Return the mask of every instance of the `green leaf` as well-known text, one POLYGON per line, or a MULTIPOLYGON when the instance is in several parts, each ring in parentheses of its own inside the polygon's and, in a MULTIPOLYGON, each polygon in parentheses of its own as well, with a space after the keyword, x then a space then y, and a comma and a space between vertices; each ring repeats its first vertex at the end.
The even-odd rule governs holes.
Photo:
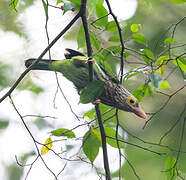
POLYGON ((75 138, 75 136, 74 132, 68 129, 64 128, 59 128, 50 132, 52 134, 50 135, 57 136, 64 136, 68 138, 75 138))
POLYGON ((132 54, 128 51, 125 51, 123 54, 123 55, 125 58, 131 55, 132 54))
POLYGON ((164 44, 170 44, 176 42, 177 42, 177 40, 172 38, 167 38, 164 40, 164 44))
POLYGON ((72 2, 72 3, 77 5, 80 6, 81 4, 81 0, 66 0, 71 2, 72 2))
POLYGON ((130 28, 132 32, 138 32, 140 28, 140 25, 138 24, 132 24, 130 28))
POLYGON ((103 4, 104 0, 88 0, 87 3, 87 11, 89 15, 91 15, 95 16, 96 12, 96 5, 97 3, 102 4, 103 4))
POLYGON ((147 45, 147 41, 145 37, 144 36, 144 35, 138 33, 134 34, 130 37, 137 42, 146 46, 147 45))
POLYGON ((166 61, 170 59, 169 56, 160 56, 156 61, 154 65, 157 66, 158 64, 164 62, 162 61, 166 61))
POLYGON ((134 90, 132 93, 138 100, 139 102, 145 97, 149 95, 152 96, 153 94, 151 86, 147 85, 141 85, 137 88, 139 89, 134 90))
POLYGON ((97 18, 99 18, 95 23, 95 25, 102 27, 105 27, 107 25, 108 21, 108 12, 107 11, 102 4, 98 3, 96 5, 96 12, 97 18))
POLYGON ((166 167, 166 172, 167 180, 174 180, 177 176, 177 174, 176 167, 173 168, 174 164, 176 163, 176 159, 173 157, 168 157, 166 161, 166 165, 165 169, 166 167))
POLYGON ((112 31, 113 32, 118 30, 116 29, 118 29, 116 24, 115 21, 111 21, 107 23, 109 24, 106 25, 106 30, 108 31, 112 31))
POLYGON ((117 76, 113 71, 109 64, 108 63, 105 59, 106 59, 104 55, 103 54, 105 53, 100 54, 100 53, 96 54, 94 56, 96 60, 96 62, 99 66, 103 72, 104 73, 110 76, 115 83, 119 83, 118 77, 117 76))
POLYGON ((112 69, 108 63, 105 59, 104 55, 99 53, 95 54, 97 55, 94 55, 95 58, 97 63, 101 66, 102 65, 104 69, 105 67, 105 70, 107 70, 112 74, 113 73, 112 69))
POLYGON ((61 4, 59 3, 63 3, 63 0, 57 0, 56 5, 61 4))
POLYGON ((182 57, 179 57, 178 60, 185 65, 186 65, 186 59, 182 57))
POLYGON ((83 118, 88 117, 90 119, 96 118, 95 117, 95 109, 91 109, 93 110, 90 110, 83 114, 83 118))
POLYGON ((106 53, 106 54, 110 54, 111 57, 112 57, 114 53, 114 57, 116 55, 120 55, 121 54, 121 50, 122 50, 121 46, 111 46, 109 47, 108 47, 106 51, 102 51, 106 53), (110 50, 110 53, 109 52, 110 50))
POLYGON ((93 33, 91 33, 90 37, 92 45, 97 49, 95 50, 100 50, 101 46, 100 43, 96 37, 93 33))
POLYGON ((160 72, 163 77, 165 70, 167 66, 166 64, 162 64, 159 69, 160 72))
POLYGON ((161 88, 170 88, 170 86, 168 82, 169 81, 163 80, 160 86, 158 87, 161 88))
POLYGON ((9 121, 7 120, 1 120, 0 118, 0 130, 3 129, 7 128, 9 124, 9 121))
POLYGON ((148 63, 149 63, 154 59, 154 55, 153 52, 148 49, 141 49, 143 50, 139 50, 144 54, 146 55, 142 55, 143 60, 148 63))
POLYGON ((162 81, 162 79, 161 75, 160 75, 156 73, 152 73, 152 75, 151 73, 149 77, 154 87, 157 88, 161 85, 162 81))
MULTIPOLYGON (((115 110, 116 109, 114 109, 111 107, 104 104, 101 104, 99 105, 102 116, 103 122, 104 120, 104 124, 106 127, 107 123, 110 128, 111 124, 116 123, 116 118, 117 117, 113 116, 113 114, 115 110)), ((98 126, 98 121, 96 118, 96 123, 98 126)))
POLYGON ((170 0, 171 2, 176 3, 186 3, 186 0, 170 0))
POLYGON ((87 157, 90 161, 92 163, 93 163, 97 156, 99 152, 99 148, 101 145, 101 139, 99 131, 94 129, 95 130, 91 129, 87 132, 86 133, 83 138, 83 151, 87 157))
MULTIPOLYGON (((115 129, 108 127, 103 128, 105 129, 105 132, 107 136, 109 136, 106 140, 107 143, 111 146, 115 148, 118 148, 117 144, 116 135, 116 130, 113 130, 115 129), (112 138, 109 138, 110 137, 112 138), (115 139, 112 139, 113 138, 115 139)), ((124 148, 124 143, 120 141, 118 141, 119 145, 120 148, 124 148)), ((122 138, 119 134, 117 138, 118 140, 122 140, 122 138)))
POLYGON ((80 103, 87 104, 85 103, 89 103, 94 101, 103 93, 104 89, 104 82, 99 80, 95 80, 91 82, 86 86, 86 87, 81 90, 80 95, 80 103))
POLYGON ((48 8, 46 2, 43 0, 42 1, 42 3, 44 8, 46 19, 47 21, 48 19, 48 8))
POLYGON ((10 0, 10 4, 11 10, 16 10, 17 4, 18 4, 18 0, 10 0))
POLYGON ((50 138, 48 138, 45 142, 43 146, 42 147, 41 151, 41 155, 44 155, 49 152, 52 147, 52 139, 50 138))
POLYGON ((178 58, 177 60, 173 60, 173 64, 176 64, 174 65, 179 66, 179 69, 180 67, 182 71, 186 72, 186 65, 179 60, 178 58))
POLYGON ((113 42, 120 42, 120 40, 118 36, 111 36, 108 40, 108 41, 113 42))
POLYGON ((77 37, 78 49, 85 47, 85 36, 84 31, 82 23, 79 29, 77 37))

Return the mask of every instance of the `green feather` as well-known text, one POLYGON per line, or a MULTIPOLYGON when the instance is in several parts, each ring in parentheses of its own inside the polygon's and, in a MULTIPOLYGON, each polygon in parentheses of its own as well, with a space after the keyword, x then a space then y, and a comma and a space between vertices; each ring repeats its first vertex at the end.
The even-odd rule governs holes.
MULTIPOLYGON (((146 114, 140 109, 136 98, 130 93, 120 84, 118 79, 116 75, 112 71, 106 63, 106 62, 97 61, 92 59, 94 61, 93 66, 94 80, 103 81, 104 83, 104 89, 101 95, 98 95, 102 103, 111 106, 118 108, 125 111, 129 111, 134 113, 143 118, 146 118, 146 114), (131 98, 135 104, 131 105, 129 101, 131 98)), ((79 92, 85 88, 89 83, 89 71, 88 60, 89 58, 85 56, 81 53, 77 51, 71 49, 67 49, 67 53, 65 55, 66 59, 62 60, 47 60, 42 59, 36 64, 32 66, 32 69, 39 70, 44 70, 57 71, 63 74, 64 78, 65 77, 73 83, 79 92)), ((30 59, 25 61, 25 66, 28 67, 37 59, 30 59)))
POLYGON ((71 59, 67 59, 59 61, 55 61, 51 63, 50 67, 51 69, 62 73, 63 75, 64 76, 74 84, 78 90, 78 91, 82 89, 88 84, 89 80, 88 76, 89 76, 88 68, 88 64, 86 63, 85 62, 84 57, 79 57, 78 55, 78 57, 71 59), (79 58, 79 62, 78 60, 79 58))

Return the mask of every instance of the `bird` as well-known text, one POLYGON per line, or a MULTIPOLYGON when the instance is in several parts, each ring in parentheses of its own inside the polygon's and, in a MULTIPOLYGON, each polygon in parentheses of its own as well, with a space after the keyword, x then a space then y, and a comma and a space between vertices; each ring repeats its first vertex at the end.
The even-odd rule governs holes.
MULTIPOLYGON (((139 117, 144 119, 148 118, 146 114, 140 107, 137 99, 126 89, 119 82, 119 80, 116 75, 105 67, 103 63, 94 58, 87 57, 82 53, 78 51, 68 48, 66 48, 66 53, 64 54, 66 59, 60 60, 56 60, 42 59, 31 67, 31 70, 41 70, 54 71, 62 73, 64 77, 72 82, 76 88, 79 94, 81 94, 81 91, 90 83, 89 78, 89 72, 88 61, 92 61, 93 67, 93 80, 98 80, 104 83, 104 88, 102 92, 97 99, 102 103, 109 106, 125 111, 133 113, 139 117)), ((33 64, 36 58, 30 58, 25 61, 25 65, 27 68, 33 64)))

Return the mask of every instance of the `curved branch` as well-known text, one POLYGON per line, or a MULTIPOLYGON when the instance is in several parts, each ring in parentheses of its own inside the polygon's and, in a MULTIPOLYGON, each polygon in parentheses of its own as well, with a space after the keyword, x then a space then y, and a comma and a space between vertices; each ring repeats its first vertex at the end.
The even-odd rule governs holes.
POLYGON ((26 69, 19 77, 10 89, 4 96, 0 98, 0 103, 6 98, 11 95, 11 94, 15 89, 21 81, 25 76, 32 68, 34 65, 38 63, 41 59, 49 50, 59 39, 63 36, 74 23, 78 20, 82 13, 81 9, 78 13, 69 23, 56 37, 44 50, 33 64, 26 69))
POLYGON ((109 13, 113 18, 115 22, 118 29, 119 37, 122 49, 121 48, 120 59, 121 60, 120 67, 120 84, 122 84, 123 76, 124 70, 123 72, 124 68, 124 62, 123 55, 125 48, 125 47, 122 35, 122 30, 120 26, 116 16, 115 15, 112 11, 111 6, 109 2, 109 0, 105 0, 106 3, 108 7, 109 11, 109 13))

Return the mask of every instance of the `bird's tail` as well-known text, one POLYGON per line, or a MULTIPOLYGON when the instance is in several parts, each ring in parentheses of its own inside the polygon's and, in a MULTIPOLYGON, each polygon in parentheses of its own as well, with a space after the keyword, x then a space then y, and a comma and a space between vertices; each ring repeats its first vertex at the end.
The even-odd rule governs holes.
MULTIPOLYGON (((39 62, 34 65, 33 65, 31 69, 34 70, 53 70, 51 64, 55 61, 57 60, 41 59, 39 62)), ((86 56, 83 53, 76 51, 72 49, 66 48, 65 50, 66 50, 65 54, 64 54, 66 59, 71 59, 75 56, 86 56)), ((25 61, 25 66, 28 68, 36 59, 37 58, 32 58, 25 61)))
MULTIPOLYGON (((36 64, 33 65, 31 69, 34 70, 52 70, 51 67, 51 63, 55 61, 56 60, 51 60, 43 59, 41 60, 36 64)), ((36 59, 34 58, 30 58, 32 59, 25 60, 25 65, 27 68, 32 64, 33 64, 36 59)))

